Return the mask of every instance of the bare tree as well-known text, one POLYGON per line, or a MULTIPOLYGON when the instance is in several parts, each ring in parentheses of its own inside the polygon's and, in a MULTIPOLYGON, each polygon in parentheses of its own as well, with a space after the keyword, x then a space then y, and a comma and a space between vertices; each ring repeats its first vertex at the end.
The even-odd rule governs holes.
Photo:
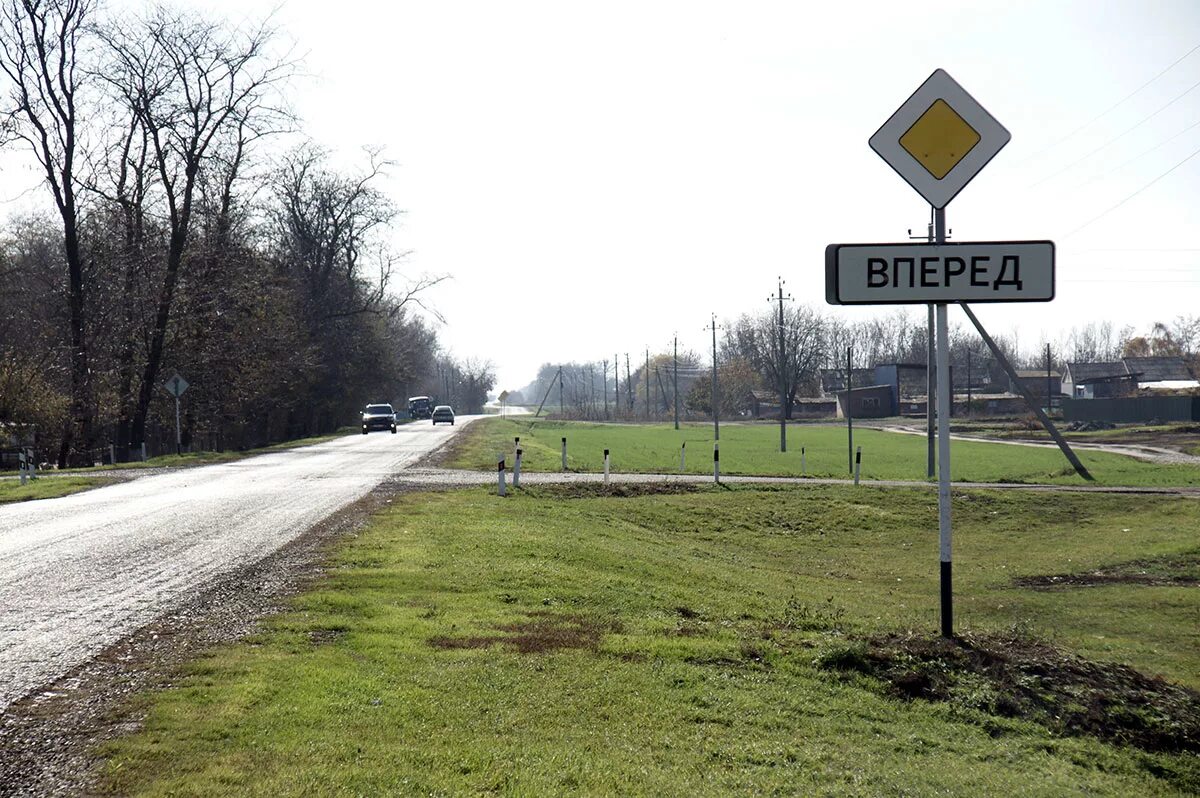
POLYGON ((58 459, 65 466, 74 450, 86 450, 93 442, 94 401, 89 366, 89 342, 87 334, 87 289, 84 260, 80 242, 77 162, 79 157, 79 108, 84 71, 79 64, 84 36, 93 10, 91 0, 5 0, 0 32, 0 65, 10 85, 10 103, 4 114, 11 135, 27 144, 39 162, 62 222, 64 259, 67 273, 67 299, 69 323, 71 391, 69 427, 64 433, 58 459))
MULTIPOLYGON (((129 414, 131 442, 144 438, 146 418, 159 374, 178 283, 192 229, 192 215, 203 170, 210 168, 222 142, 234 132, 235 156, 239 161, 255 130, 269 128, 278 115, 277 89, 293 72, 293 63, 270 52, 274 32, 265 24, 246 31, 234 31, 190 13, 157 6, 145 16, 108 27, 102 34, 114 59, 106 74, 117 95, 125 100, 148 140, 150 161, 157 176, 168 238, 154 304, 155 310, 137 397, 129 414)), ((228 201, 238 168, 233 168, 223 196, 228 201)))
POLYGON ((787 417, 791 417, 796 397, 817 378, 819 369, 826 359, 825 319, 814 309, 805 305, 785 308, 782 330, 778 329, 778 317, 775 311, 764 312, 755 316, 743 315, 733 326, 729 334, 731 355, 745 358, 762 377, 766 385, 785 385, 785 406, 783 410, 787 417), (783 337, 786 358, 781 367, 778 344, 780 333, 783 337))

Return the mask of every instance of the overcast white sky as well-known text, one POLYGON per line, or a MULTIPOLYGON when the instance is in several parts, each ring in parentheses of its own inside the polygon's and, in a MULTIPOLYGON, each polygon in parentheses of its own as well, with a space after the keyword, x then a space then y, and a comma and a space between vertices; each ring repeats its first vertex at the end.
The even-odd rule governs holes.
MULTIPOLYGON (((726 2, 290 2, 280 5, 275 18, 304 54, 309 74, 294 85, 295 103, 312 138, 350 157, 363 145, 381 145, 395 162, 387 188, 406 213, 395 233, 396 245, 409 250, 408 271, 453 273, 432 299, 449 320, 442 337, 456 353, 493 359, 502 389, 520 387, 543 361, 595 359, 665 347, 676 330, 687 346, 706 352, 708 312, 728 317, 763 308, 779 273, 798 300, 824 307, 823 252, 827 243, 904 240, 908 227, 923 233, 929 206, 867 147, 867 139, 936 67, 944 68, 1012 132, 1012 142, 947 209, 955 240, 1054 239, 1059 246, 1059 298, 1048 304, 979 307, 979 315, 996 333, 1019 328, 1023 346, 1090 319, 1139 324, 1200 311, 1200 154, 1107 215, 1101 215, 1200 149, 1200 49, 1110 112, 1095 119, 1200 43, 1200 2, 1193 0, 872 3, 726 2)), ((269 14, 278 0, 210 0, 197 4, 236 20, 269 14)), ((852 319, 880 311, 827 308, 852 319)))

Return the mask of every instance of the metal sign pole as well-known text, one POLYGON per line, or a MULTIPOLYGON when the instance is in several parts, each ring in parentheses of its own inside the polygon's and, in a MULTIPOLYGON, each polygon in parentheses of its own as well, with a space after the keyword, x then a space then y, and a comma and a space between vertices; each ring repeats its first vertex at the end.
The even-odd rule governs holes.
MULTIPOLYGON (((942 637, 953 638, 952 559, 951 495, 950 490, 950 435, 949 426, 951 401, 948 331, 948 305, 939 302, 936 306, 937 414, 938 451, 937 457, 938 487, 941 627, 942 637)), ((945 213, 944 209, 935 209, 935 244, 945 243, 945 213)))
POLYGON ((180 413, 180 398, 178 394, 175 395, 175 415, 176 437, 176 452, 177 456, 181 454, 181 436, 180 413))

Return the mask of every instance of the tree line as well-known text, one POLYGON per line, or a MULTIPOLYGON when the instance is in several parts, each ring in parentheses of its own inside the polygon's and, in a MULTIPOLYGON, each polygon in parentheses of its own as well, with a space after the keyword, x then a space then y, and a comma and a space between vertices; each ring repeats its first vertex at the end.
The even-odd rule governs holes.
POLYGON ((439 347, 433 324, 441 319, 424 301, 445 274, 406 278, 389 236, 400 211, 380 187, 388 162, 377 152, 366 152, 357 168, 337 168, 330 153, 304 137, 288 101, 299 67, 269 23, 239 27, 178 7, 154 4, 137 13, 104 16, 95 0, 0 0, 0 83, 3 87, 3 145, 31 154, 53 211, 11 219, 0 233, 0 422, 34 432, 38 445, 62 465, 91 460, 97 448, 113 444, 121 461, 144 443, 173 438, 174 406, 162 383, 177 371, 191 383, 184 400, 184 442, 213 448, 240 448, 329 431, 349 422, 366 401, 397 401, 426 387, 439 396, 452 385, 468 406, 481 406, 478 387, 490 380, 490 365, 458 362, 439 347))
MULTIPOLYGON (((792 418, 798 399, 822 394, 822 372, 847 369, 847 358, 855 370, 893 363, 927 363, 927 321, 924 310, 902 310, 854 323, 809 305, 790 303, 779 309, 743 314, 718 326, 716 364, 720 417, 734 418, 751 413, 759 396, 776 405, 782 396, 785 415, 792 418)), ((674 352, 659 351, 601 360, 542 365, 535 380, 510 398, 513 402, 537 405, 542 399, 557 412, 571 418, 629 420, 670 418, 674 411, 674 352), (562 374, 562 404, 559 409, 558 380, 562 374)), ((1130 325, 1118 328, 1110 321, 1089 322, 1071 329, 1053 341, 1022 342, 1018 331, 992 336, 998 347, 1016 369, 1061 371, 1067 362, 1100 362, 1140 356, 1182 356, 1200 370, 1200 315, 1155 324, 1143 335, 1130 325)), ((957 323, 950 328, 950 362, 957 391, 990 384, 1007 387, 1009 381, 1002 367, 973 328, 957 323)), ((681 415, 706 418, 712 416, 712 356, 703 357, 690 350, 679 354, 681 415)))

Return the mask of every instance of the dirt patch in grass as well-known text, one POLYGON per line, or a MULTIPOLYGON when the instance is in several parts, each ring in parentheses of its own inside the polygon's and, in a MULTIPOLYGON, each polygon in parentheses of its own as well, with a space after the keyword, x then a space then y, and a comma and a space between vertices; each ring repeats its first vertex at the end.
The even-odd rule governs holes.
POLYGON ((956 640, 907 634, 891 634, 843 643, 822 652, 816 664, 830 670, 861 673, 880 679, 890 693, 902 698, 944 701, 969 709, 1036 722, 1063 736, 1089 736, 1154 752, 1200 752, 1200 693, 1118 664, 1094 662, 1063 651, 1047 643, 1018 635, 966 635, 956 640))
POLYGON ((640 482, 603 484, 599 482, 579 482, 532 485, 528 488, 522 487, 522 492, 534 498, 546 498, 563 499, 609 497, 625 498, 655 495, 677 495, 694 493, 707 489, 707 486, 683 482, 640 482))
POLYGON ((486 648, 496 645, 510 646, 520 653, 527 654, 547 653, 565 649, 584 649, 596 651, 605 633, 620 632, 620 625, 614 621, 579 615, 566 615, 539 611, 530 613, 527 620, 496 626, 498 634, 460 637, 438 636, 430 639, 429 644, 437 649, 465 649, 486 648))
POLYGON ((309 631, 308 635, 310 643, 315 646, 328 645, 335 643, 346 637, 349 628, 343 627, 337 627, 335 628, 320 628, 309 631))
POLYGON ((1129 584, 1153 586, 1171 586, 1194 587, 1200 586, 1200 549, 1180 555, 1136 560, 1085 572, 1022 577, 1014 580, 1016 586, 1042 590, 1069 587, 1094 587, 1116 584, 1129 584))

